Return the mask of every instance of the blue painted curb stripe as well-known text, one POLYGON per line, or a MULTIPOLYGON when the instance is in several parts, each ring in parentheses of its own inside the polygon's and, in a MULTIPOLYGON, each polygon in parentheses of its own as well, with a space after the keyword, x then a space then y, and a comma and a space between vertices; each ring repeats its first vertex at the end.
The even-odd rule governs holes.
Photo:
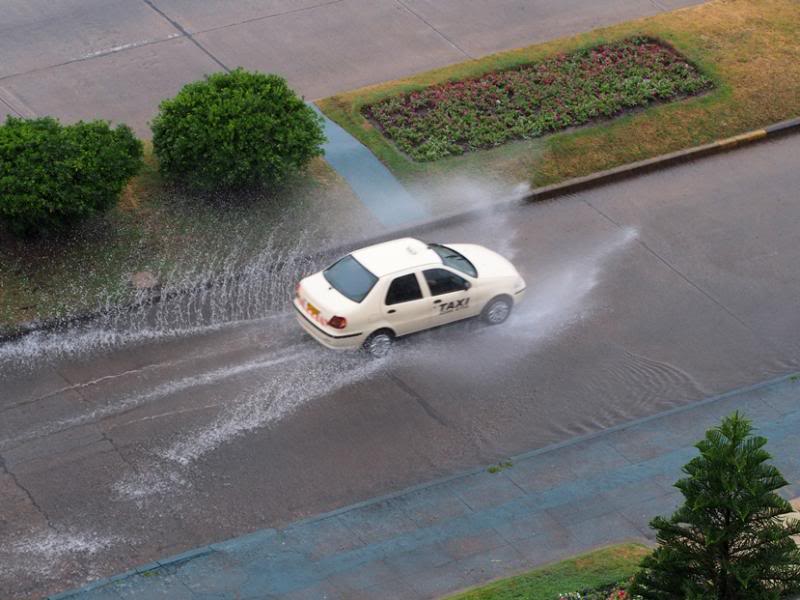
POLYGON ((361 202, 374 214, 381 224, 388 227, 396 227, 426 219, 429 215, 422 205, 414 199, 385 166, 374 156, 372 152, 337 124, 325 116, 315 104, 308 103, 324 120, 324 131, 328 140, 324 147, 326 160, 347 182, 361 202))

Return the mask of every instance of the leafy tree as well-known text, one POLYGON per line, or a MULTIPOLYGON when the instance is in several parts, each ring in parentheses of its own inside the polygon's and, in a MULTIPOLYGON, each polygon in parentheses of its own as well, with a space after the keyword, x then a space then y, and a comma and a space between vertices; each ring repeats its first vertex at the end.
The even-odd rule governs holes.
POLYGON ((800 534, 800 523, 793 520, 782 523, 777 517, 793 511, 790 504, 774 492, 788 483, 775 467, 766 463, 771 457, 764 449, 767 439, 752 434, 751 423, 736 412, 723 420, 721 425, 708 431, 704 439, 697 444, 700 454, 682 469, 687 476, 675 484, 685 497, 685 503, 668 519, 657 517, 650 524, 656 531, 659 545, 653 554, 644 559, 631 591, 646 599, 661 600, 695 599, 746 600, 776 599, 800 587, 800 552, 790 536, 800 534))
POLYGON ((290 89, 284 79, 276 75, 249 72, 238 69, 228 73, 217 73, 183 87, 176 97, 162 102, 159 113, 152 123, 154 149, 165 176, 195 189, 211 191, 276 184, 284 180, 289 173, 304 166, 310 159, 321 154, 324 140, 321 117, 290 89))
POLYGON ((58 229, 77 220, 106 209, 115 203, 127 182, 140 169, 142 158, 142 145, 127 126, 119 125, 113 129, 104 121, 82 122, 65 126, 49 116, 30 120, 8 117, 0 129, 0 217, 16 232, 26 234, 49 229, 58 229))

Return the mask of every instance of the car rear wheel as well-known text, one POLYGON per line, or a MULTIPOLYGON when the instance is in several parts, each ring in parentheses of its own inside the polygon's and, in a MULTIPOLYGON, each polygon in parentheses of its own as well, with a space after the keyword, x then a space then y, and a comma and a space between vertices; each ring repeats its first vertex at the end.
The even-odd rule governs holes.
POLYGON ((373 358, 382 358, 388 355, 390 352, 394 342, 394 336, 389 330, 382 330, 372 333, 363 344, 363 350, 373 358))
POLYGON ((485 306, 481 316, 484 321, 491 325, 498 325, 504 322, 510 314, 512 309, 512 302, 509 298, 500 296, 493 299, 485 306))

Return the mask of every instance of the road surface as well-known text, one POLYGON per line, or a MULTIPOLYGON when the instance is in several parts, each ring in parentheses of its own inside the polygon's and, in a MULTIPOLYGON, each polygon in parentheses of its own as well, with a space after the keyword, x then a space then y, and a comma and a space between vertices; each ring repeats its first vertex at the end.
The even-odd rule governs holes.
MULTIPOLYGON (((510 256, 529 283, 528 295, 505 325, 488 329, 471 322, 429 332, 401 344, 390 358, 374 362, 327 352, 301 333, 286 303, 264 311, 260 318, 187 330, 167 330, 164 325, 112 332, 105 323, 0 346, 0 585, 5 597, 23 597, 58 591, 205 543, 304 517, 633 419, 797 369, 800 364, 800 204, 799 135, 750 147, 598 189, 425 233, 426 240, 484 243, 510 256)), ((299 274, 283 273, 283 283, 299 274)))

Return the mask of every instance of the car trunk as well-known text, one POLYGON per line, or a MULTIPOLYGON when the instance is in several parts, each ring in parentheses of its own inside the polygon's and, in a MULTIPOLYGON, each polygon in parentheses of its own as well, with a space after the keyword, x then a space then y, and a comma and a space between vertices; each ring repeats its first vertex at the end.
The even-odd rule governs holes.
POLYGON ((326 323, 335 315, 347 318, 349 311, 342 309, 349 304, 355 304, 334 289, 321 273, 317 273, 302 280, 299 286, 297 297, 300 309, 318 325, 322 326, 332 334, 340 333, 344 330, 331 327, 326 323))

